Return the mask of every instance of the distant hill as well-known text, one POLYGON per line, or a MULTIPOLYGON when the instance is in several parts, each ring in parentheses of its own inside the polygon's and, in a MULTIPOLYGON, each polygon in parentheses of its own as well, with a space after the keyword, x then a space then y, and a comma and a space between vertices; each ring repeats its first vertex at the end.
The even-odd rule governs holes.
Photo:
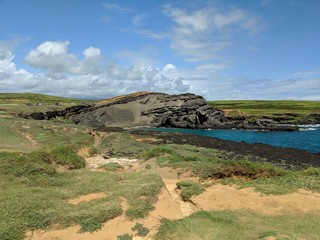
POLYGON ((69 103, 73 102, 74 103, 79 103, 84 101, 88 101, 89 100, 84 100, 72 98, 68 98, 64 97, 47 95, 43 94, 27 93, 0 93, 0 102, 28 102, 35 103, 33 102, 52 103, 58 102, 63 103, 69 103))

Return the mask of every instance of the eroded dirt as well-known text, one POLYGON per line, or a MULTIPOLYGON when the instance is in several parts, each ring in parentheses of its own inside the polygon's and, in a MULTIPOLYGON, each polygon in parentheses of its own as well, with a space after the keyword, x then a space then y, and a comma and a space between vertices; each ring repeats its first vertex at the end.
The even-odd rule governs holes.
MULTIPOLYGON (((117 239, 117 236, 125 234, 135 234, 131 229, 137 222, 142 224, 150 230, 150 232, 147 237, 140 237, 136 236, 132 239, 152 239, 160 225, 160 219, 165 218, 174 220, 183 218, 197 211, 204 210, 210 211, 225 210, 247 210, 266 215, 297 214, 307 213, 320 214, 320 193, 314 193, 310 191, 300 190, 295 193, 284 195, 263 195, 250 188, 246 188, 240 189, 235 186, 217 184, 206 188, 204 193, 191 199, 192 202, 183 202, 176 189, 176 183, 188 179, 175 170, 167 167, 161 168, 156 165, 154 160, 143 162, 128 163, 128 159, 112 159, 122 165, 133 164, 130 171, 140 171, 144 169, 147 164, 152 165, 152 170, 160 175, 163 179, 164 185, 155 204, 155 209, 151 212, 147 218, 141 220, 129 221, 124 214, 105 223, 100 231, 89 233, 79 233, 80 226, 72 226, 65 229, 53 229, 48 231, 38 230, 28 233, 25 239, 32 240, 85 240, 89 239, 102 240, 112 240, 117 239)), ((91 158, 87 158, 88 163, 94 171, 98 165, 111 160, 107 159, 102 160, 99 156, 93 163, 91 158), (102 162, 97 163, 98 160, 102 162)), ((97 195, 86 195, 76 200, 80 202, 84 199, 92 199, 102 193, 97 193, 97 195)), ((128 206, 125 198, 121 198, 121 205, 125 213, 128 206)), ((194 177, 192 180, 197 181, 194 177)))
POLYGON ((67 202, 70 204, 75 204, 73 205, 79 204, 84 202, 88 202, 94 200, 103 198, 107 197, 107 194, 105 193, 91 193, 93 194, 89 194, 77 197, 78 198, 69 199, 67 202))
POLYGON ((301 189, 297 192, 291 194, 281 195, 263 195, 255 191, 251 188, 247 188, 239 189, 234 186, 224 185, 217 184, 207 188, 203 194, 192 198, 193 203, 195 203, 198 208, 209 211, 222 210, 248 210, 267 215, 292 214, 311 213, 316 214, 320 214, 320 193, 313 193, 313 192, 301 189))

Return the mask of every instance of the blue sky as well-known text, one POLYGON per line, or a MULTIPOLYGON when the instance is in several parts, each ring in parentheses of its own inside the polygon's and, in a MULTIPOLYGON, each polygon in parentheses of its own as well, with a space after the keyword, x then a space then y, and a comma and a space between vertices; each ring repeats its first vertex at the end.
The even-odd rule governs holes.
POLYGON ((137 91, 152 91, 178 94, 179 93, 190 92, 204 96, 207 100, 224 99, 291 99, 320 100, 320 0, 194 0, 190 1, 130 0, 117 1, 77 0, 27 0, 0 0, 0 92, 31 92, 83 98, 104 98, 137 91))

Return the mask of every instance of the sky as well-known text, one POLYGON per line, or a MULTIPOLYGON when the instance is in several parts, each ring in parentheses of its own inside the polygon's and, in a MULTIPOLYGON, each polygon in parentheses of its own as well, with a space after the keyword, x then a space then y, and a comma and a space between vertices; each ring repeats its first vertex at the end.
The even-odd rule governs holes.
POLYGON ((204 96, 207 100, 275 99, 320 100, 320 0, 177 0, 173 1, 151 0, 121 0, 116 1, 90 0, 0 0, 0 92, 28 92, 79 98, 106 98, 139 91, 149 91, 176 94, 188 92, 204 96))

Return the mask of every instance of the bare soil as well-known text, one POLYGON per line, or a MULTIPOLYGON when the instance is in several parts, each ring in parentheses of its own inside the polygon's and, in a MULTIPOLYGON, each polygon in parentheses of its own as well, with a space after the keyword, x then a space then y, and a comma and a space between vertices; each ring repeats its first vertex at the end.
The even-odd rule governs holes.
MULTIPOLYGON (((177 170, 166 167, 161 169, 155 164, 155 160, 150 160, 147 162, 135 162, 129 171, 138 171, 145 169, 145 165, 148 164, 152 166, 152 170, 159 174, 162 178, 164 183, 164 187, 158 197, 158 201, 155 204, 155 209, 151 212, 147 218, 141 220, 129 221, 124 214, 105 223, 100 231, 89 233, 79 233, 80 226, 72 226, 65 229, 39 230, 34 231, 27 234, 25 239, 32 240, 85 240, 89 239, 102 240, 115 240, 119 236, 127 233, 134 235, 134 233, 131 229, 137 222, 141 223, 151 231, 146 237, 133 236, 135 240, 142 239, 152 239, 156 233, 162 218, 173 219, 181 219, 197 211, 204 210, 247 210, 266 215, 276 215, 296 213, 307 213, 320 214, 320 193, 314 193, 309 191, 303 190, 291 194, 276 196, 267 196, 259 193, 250 188, 239 189, 235 186, 223 185, 218 184, 207 187, 205 192, 198 196, 192 198, 190 202, 183 202, 176 187, 175 183, 189 179, 177 173, 177 170)), ((106 196, 104 193, 97 193, 70 200, 70 203, 76 204, 82 201, 87 201, 106 196)), ((121 197, 121 205, 124 211, 129 207, 125 199, 121 197)), ((116 161, 124 166, 128 164, 127 159, 119 159, 116 161)), ((93 158, 87 158, 89 166, 93 158)), ((96 170, 97 165, 92 165, 92 170, 96 170)), ((101 160, 102 156, 96 156, 101 160)), ((196 178, 191 180, 197 181, 196 178)))

